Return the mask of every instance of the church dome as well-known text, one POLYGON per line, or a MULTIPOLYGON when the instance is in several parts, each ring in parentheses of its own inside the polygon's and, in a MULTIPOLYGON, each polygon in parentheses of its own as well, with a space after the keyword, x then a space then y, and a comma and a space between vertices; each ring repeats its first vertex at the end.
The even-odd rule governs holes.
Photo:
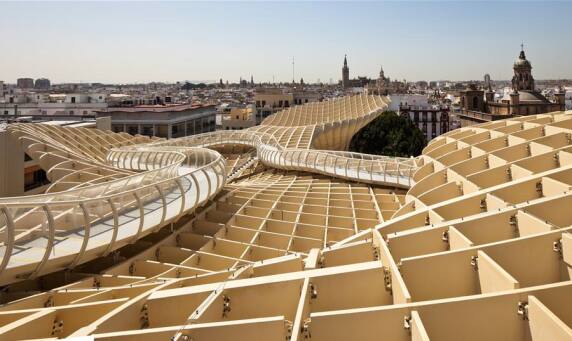
POLYGON ((514 65, 516 67, 531 67, 531 65, 529 61, 526 58, 525 54, 523 50, 521 50, 519 57, 515 60, 514 65))
POLYGON ((527 91, 523 90, 519 92, 520 96, 520 102, 536 102, 549 103, 548 99, 540 93, 536 91, 527 91))
POLYGON ((517 59, 514 64, 514 66, 521 67, 525 66, 530 67, 532 66, 528 60, 517 59))
MULTIPOLYGON (((519 93, 519 102, 522 103, 550 103, 548 99, 540 93, 536 91, 520 90, 519 93)), ((511 94, 507 93, 501 98, 501 102, 506 101, 510 101, 510 95, 511 94)))

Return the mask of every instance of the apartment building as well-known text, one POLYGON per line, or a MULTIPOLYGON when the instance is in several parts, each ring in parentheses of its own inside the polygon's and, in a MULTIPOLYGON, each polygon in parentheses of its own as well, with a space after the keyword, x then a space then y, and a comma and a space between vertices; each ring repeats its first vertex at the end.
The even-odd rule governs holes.
POLYGON ((260 124, 265 118, 276 112, 289 107, 293 104, 293 94, 285 92, 284 89, 278 88, 264 88, 257 90, 254 99, 256 110, 256 124, 260 124))
POLYGON ((248 128, 256 125, 256 121, 255 119, 256 113, 256 109, 254 105, 249 105, 243 108, 236 107, 232 107, 226 112, 222 114, 221 125, 222 130, 240 130, 248 128))
POLYGON ((51 86, 51 83, 49 79, 45 78, 40 78, 35 80, 34 87, 35 89, 44 90, 49 90, 51 86))
POLYGON ((56 115, 63 116, 67 115, 72 116, 82 116, 89 115, 93 116, 98 111, 107 107, 106 99, 106 95, 102 93, 87 94, 83 93, 53 94, 28 92, 20 92, 4 96, 4 100, 0 104, 0 114, 8 116, 35 116, 39 115, 48 116, 56 115))
POLYGON ((293 89, 273 88, 265 88, 257 89, 254 97, 254 101, 256 109, 256 124, 260 124, 264 119, 272 114, 285 109, 293 105, 299 105, 319 101, 323 98, 318 92, 304 90, 303 83, 293 89))
POLYGON ((30 78, 18 78, 17 81, 17 87, 21 89, 30 89, 34 88, 34 79, 30 78))
POLYGON ((214 105, 169 104, 163 105, 139 105, 120 107, 108 107, 97 112, 96 117, 110 117, 111 121, 111 130, 115 132, 126 132, 132 135, 143 135, 153 137, 171 138, 180 137, 209 132, 215 130, 216 110, 214 105))
POLYGON ((450 127, 450 116, 449 114, 450 110, 449 106, 439 105, 415 106, 402 104, 399 108, 399 112, 401 116, 409 118, 423 133, 428 141, 429 141, 440 135, 449 131, 450 127))

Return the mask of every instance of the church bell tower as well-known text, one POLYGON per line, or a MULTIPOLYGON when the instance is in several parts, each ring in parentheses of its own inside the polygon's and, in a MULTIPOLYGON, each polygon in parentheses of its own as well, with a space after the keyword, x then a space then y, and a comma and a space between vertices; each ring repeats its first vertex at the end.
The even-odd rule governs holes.
POLYGON ((344 58, 344 64, 342 70, 342 84, 343 88, 347 88, 350 86, 349 81, 349 68, 347 64, 347 55, 345 55, 344 58))
POLYGON ((523 45, 521 45, 521 51, 518 58, 515 62, 513 67, 514 73, 512 80, 512 86, 514 91, 519 91, 523 90, 528 91, 535 91, 534 79, 531 72, 532 68, 530 62, 526 58, 524 50, 523 45))

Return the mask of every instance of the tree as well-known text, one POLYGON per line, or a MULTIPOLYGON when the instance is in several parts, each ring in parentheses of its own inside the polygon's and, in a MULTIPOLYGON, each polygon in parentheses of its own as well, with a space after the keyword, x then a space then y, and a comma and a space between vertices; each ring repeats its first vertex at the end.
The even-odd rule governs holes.
POLYGON ((196 89, 203 89, 207 87, 208 86, 204 83, 200 83, 196 84, 188 82, 185 82, 185 84, 181 86, 181 89, 186 91, 196 89))
POLYGON ((422 150, 427 144, 426 138, 417 126, 409 119, 398 115, 392 111, 386 111, 367 125, 354 135, 350 143, 350 150, 355 152, 381 155, 405 157, 421 155, 422 150))

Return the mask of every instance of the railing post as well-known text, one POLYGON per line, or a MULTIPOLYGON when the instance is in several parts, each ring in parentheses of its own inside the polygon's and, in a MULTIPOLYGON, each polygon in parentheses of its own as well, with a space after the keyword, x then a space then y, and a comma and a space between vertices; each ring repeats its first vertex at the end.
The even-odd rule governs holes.
POLYGON ((370 176, 370 182, 373 182, 373 171, 375 163, 373 159, 371 160, 369 161, 371 161, 370 176))
POLYGON ((89 213, 83 202, 80 202, 79 205, 83 213, 84 223, 84 237, 80 249, 75 257, 68 267, 71 269, 78 265, 87 247, 89 241, 90 235, 91 225, 89 217, 89 213))
POLYGON ((5 207, 1 207, 0 209, 4 214, 6 218, 6 238, 4 255, 0 264, 0 275, 8 264, 11 257, 14 246, 15 240, 15 226, 13 218, 10 211, 5 207))
POLYGON ((112 251, 118 234, 119 224, 117 208, 113 202, 112 198, 107 199, 107 201, 110 206, 112 212, 113 218, 113 231, 111 239, 106 249, 103 253, 102 256, 106 256, 112 251))
POLYGON ((208 187, 206 199, 208 200, 211 197, 212 193, 212 187, 211 180, 207 173, 204 169, 201 169, 202 172, 207 180, 208 187))
POLYGON ((55 236, 55 228, 53 216, 47 204, 42 206, 43 211, 46 215, 48 224, 48 239, 46 249, 42 258, 36 268, 28 277, 28 279, 32 279, 36 277, 40 272, 47 262, 50 254, 54 246, 55 236))
POLYGON ((179 178, 174 179, 174 180, 178 187, 180 191, 181 195, 181 206, 179 214, 178 214, 176 219, 177 219, 182 216, 185 209, 185 192, 184 188, 180 182, 180 178, 179 178))
POLYGON ((137 205, 139 209, 140 221, 138 229, 135 235, 132 239, 133 243, 134 242, 139 239, 143 229, 145 218, 145 213, 142 201, 137 192, 134 192, 133 195, 135 199, 137 205))
POLYGON ((193 171, 192 173, 191 171, 190 175, 195 185, 196 190, 195 201, 192 207, 195 208, 196 208, 200 199, 200 189, 198 181, 193 171))
POLYGON ((162 212, 162 216, 159 224, 157 224, 157 226, 161 226, 164 222, 166 218, 167 206, 166 198, 161 187, 159 185, 155 185, 154 188, 156 188, 161 198, 163 211, 162 212))
POLYGON ((301 162, 300 161, 300 160, 302 156, 305 152, 305 151, 300 150, 298 153, 297 166, 299 167, 301 162))
POLYGON ((334 157, 333 170, 335 175, 338 175, 337 170, 337 165, 339 158, 338 156, 332 156, 334 157))
POLYGON ((413 169, 411 166, 409 169, 408 185, 410 187, 411 187, 412 173, 413 169))

